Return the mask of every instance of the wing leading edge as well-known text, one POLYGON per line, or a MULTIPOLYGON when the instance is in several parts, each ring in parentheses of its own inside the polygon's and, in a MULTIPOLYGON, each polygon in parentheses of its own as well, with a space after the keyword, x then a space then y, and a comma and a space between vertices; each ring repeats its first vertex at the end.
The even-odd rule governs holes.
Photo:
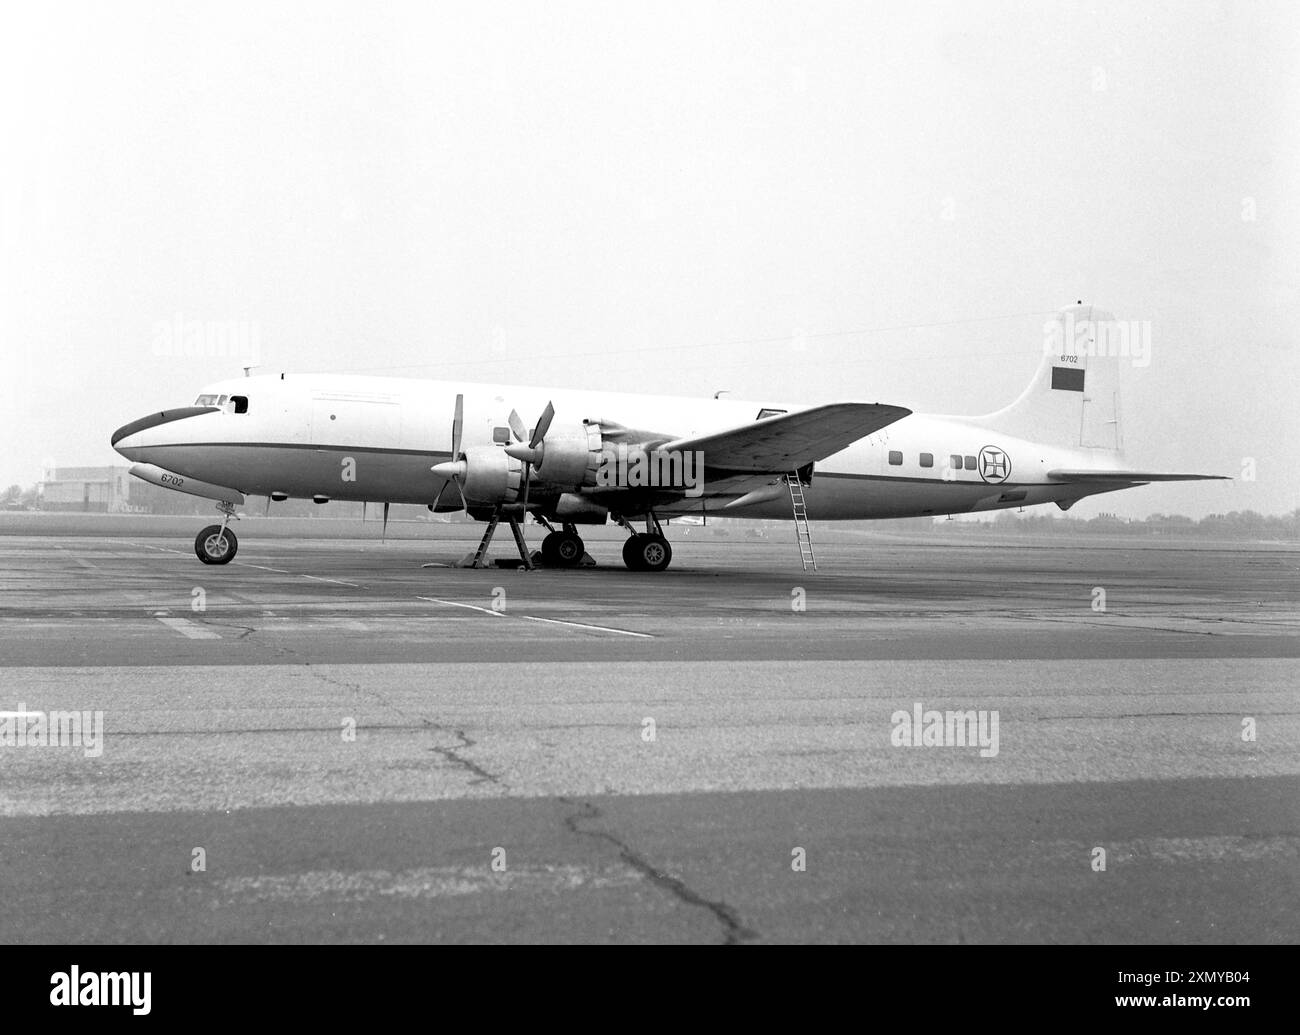
POLYGON ((902 407, 876 403, 843 402, 813 407, 805 410, 765 418, 717 432, 674 440, 657 447, 663 451, 701 451, 706 468, 717 471, 759 474, 784 473, 825 458, 845 448, 854 442, 908 416, 912 411, 902 407))

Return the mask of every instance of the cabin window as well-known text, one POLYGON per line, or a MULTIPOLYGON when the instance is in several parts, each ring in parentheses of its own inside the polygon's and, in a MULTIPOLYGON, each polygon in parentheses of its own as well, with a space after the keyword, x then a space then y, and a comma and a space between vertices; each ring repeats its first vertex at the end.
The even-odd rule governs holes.
POLYGON ((243 396, 231 396, 231 401, 233 405, 233 412, 237 414, 243 414, 248 412, 248 408, 249 402, 247 397, 243 396))
POLYGON ((511 440, 511 432, 509 426, 505 427, 494 427, 492 437, 495 444, 509 444, 511 440))
POLYGON ((965 470, 973 471, 977 469, 976 464, 976 457, 968 454, 965 458, 965 470))
POLYGON ((932 453, 924 452, 920 454, 920 466, 923 468, 932 468, 934 465, 934 457, 932 453))
POLYGON ((888 462, 890 465, 897 466, 901 465, 903 461, 903 456, 901 451, 891 450, 888 454, 888 462))
POLYGON ((963 466, 963 459, 961 455, 951 454, 949 461, 949 466, 953 471, 961 470, 963 466))

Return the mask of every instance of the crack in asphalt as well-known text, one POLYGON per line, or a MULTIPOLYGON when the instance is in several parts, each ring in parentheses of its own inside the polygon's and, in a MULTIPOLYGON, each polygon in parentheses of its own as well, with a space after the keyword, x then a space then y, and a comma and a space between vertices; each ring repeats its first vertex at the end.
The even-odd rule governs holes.
MULTIPOLYGON (((334 687, 349 690, 362 697, 369 697, 383 708, 396 714, 416 728, 424 729, 433 733, 455 736, 460 744, 449 746, 432 745, 429 750, 453 765, 471 774, 473 778, 469 782, 471 786, 487 783, 504 788, 508 787, 502 779, 464 756, 461 752, 472 749, 477 742, 470 739, 464 730, 435 722, 427 717, 410 713, 391 701, 381 692, 344 679, 337 678, 319 670, 313 663, 304 659, 294 650, 279 644, 258 639, 248 642, 291 660, 303 667, 310 676, 334 687)), ((259 631, 249 628, 248 633, 259 631)))
POLYGON ((447 760, 473 774, 476 778, 470 781, 471 786, 476 784, 487 783, 500 787, 506 787, 503 781, 496 775, 488 771, 460 754, 460 750, 472 749, 477 743, 468 737, 464 730, 454 729, 434 723, 427 719, 421 719, 425 727, 441 733, 451 733, 461 741, 459 748, 435 746, 430 749, 447 760))
POLYGON ((602 812, 588 801, 579 801, 562 796, 559 801, 579 810, 565 817, 564 823, 567 829, 576 836, 600 839, 614 845, 625 863, 643 875, 653 884, 688 905, 704 909, 711 913, 723 927, 724 935, 723 944, 732 945, 759 937, 758 933, 745 926, 736 911, 724 902, 711 900, 687 886, 683 881, 660 870, 636 852, 625 842, 609 831, 581 829, 579 823, 602 818, 602 812))

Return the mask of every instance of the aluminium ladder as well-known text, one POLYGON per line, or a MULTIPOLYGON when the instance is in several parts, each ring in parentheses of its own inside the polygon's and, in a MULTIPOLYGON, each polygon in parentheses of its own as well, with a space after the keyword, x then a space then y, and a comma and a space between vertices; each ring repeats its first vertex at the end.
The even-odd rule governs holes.
POLYGON ((786 477, 791 501, 797 540, 800 551, 803 570, 807 571, 811 564, 812 570, 817 571, 802 484, 800 474, 796 471, 786 477))

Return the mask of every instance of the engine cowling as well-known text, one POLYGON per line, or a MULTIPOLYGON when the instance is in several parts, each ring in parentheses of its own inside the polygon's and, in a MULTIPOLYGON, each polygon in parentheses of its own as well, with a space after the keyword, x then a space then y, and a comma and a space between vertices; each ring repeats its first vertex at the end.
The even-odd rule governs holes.
POLYGON ((538 479, 563 490, 571 490, 595 486, 596 473, 601 464, 604 441, 601 424, 597 421, 584 421, 581 428, 553 430, 536 449, 537 457, 533 469, 538 479))
POLYGON ((467 499, 477 502, 493 504, 515 502, 521 494, 522 480, 522 463, 495 446, 476 446, 464 450, 464 462, 463 490, 467 499))

